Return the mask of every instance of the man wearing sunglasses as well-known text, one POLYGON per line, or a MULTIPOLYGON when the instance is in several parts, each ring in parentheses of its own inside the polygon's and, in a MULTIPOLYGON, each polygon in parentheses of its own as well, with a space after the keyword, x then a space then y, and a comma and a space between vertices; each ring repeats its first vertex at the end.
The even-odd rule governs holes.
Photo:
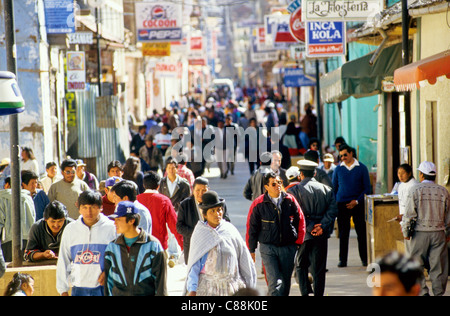
POLYGON ((49 190, 48 197, 51 203, 56 200, 64 204, 68 211, 68 216, 73 219, 77 219, 79 216, 78 206, 77 208, 76 204, 79 195, 84 191, 89 190, 89 186, 85 182, 81 180, 76 177, 76 173, 77 165, 75 160, 67 159, 62 162, 61 166, 61 170, 63 179, 52 184, 49 190))
POLYGON ((273 172, 269 172, 264 177, 264 187, 267 192, 254 200, 250 208, 247 221, 247 244, 253 260, 255 261, 255 251, 259 243, 261 256, 265 271, 266 278, 268 285, 268 295, 273 296, 288 296, 291 288, 291 279, 294 266, 294 259, 299 245, 302 244, 305 236, 305 221, 303 213, 295 198, 291 195, 284 192, 283 187, 283 182, 280 177, 273 172))
POLYGON ((345 144, 340 146, 339 151, 342 162, 335 169, 332 182, 338 205, 338 214, 337 218, 339 233, 339 241, 340 245, 339 252, 339 262, 338 267, 347 267, 349 237, 350 231, 350 221, 352 217, 357 235, 359 255, 363 266, 367 266, 367 256, 366 227, 364 209, 364 197, 371 192, 369 175, 367 167, 355 158, 355 150, 345 144))

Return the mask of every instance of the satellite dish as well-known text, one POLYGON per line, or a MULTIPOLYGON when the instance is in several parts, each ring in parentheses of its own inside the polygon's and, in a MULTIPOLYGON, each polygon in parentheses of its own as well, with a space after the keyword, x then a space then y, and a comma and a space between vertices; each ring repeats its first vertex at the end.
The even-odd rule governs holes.
POLYGON ((102 6, 104 4, 105 0, 88 0, 89 7, 90 6, 94 8, 98 8, 102 6))

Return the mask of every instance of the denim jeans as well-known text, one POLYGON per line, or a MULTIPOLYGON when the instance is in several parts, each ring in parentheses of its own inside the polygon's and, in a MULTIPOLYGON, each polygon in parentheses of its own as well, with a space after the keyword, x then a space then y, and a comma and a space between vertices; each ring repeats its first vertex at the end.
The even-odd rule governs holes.
POLYGON ((297 251, 297 245, 281 246, 277 246, 269 244, 260 244, 260 251, 263 265, 265 269, 266 277, 268 284, 268 296, 289 296, 291 285, 291 280, 294 267, 296 251, 297 251))

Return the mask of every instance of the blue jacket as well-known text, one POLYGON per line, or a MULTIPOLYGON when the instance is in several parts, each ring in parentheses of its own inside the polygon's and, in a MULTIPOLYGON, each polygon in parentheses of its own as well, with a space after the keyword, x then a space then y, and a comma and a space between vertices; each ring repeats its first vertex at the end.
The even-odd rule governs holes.
POLYGON ((160 242, 154 237, 149 235, 141 229, 141 231, 136 241, 128 248, 123 235, 121 235, 107 246, 105 253, 104 267, 105 277, 105 296, 167 296, 167 290, 166 285, 167 273, 166 256, 160 242))
POLYGON ((35 206, 36 216, 36 221, 37 221, 43 218, 43 214, 46 207, 50 202, 48 197, 44 190, 42 190, 38 189, 36 194, 33 197, 33 201, 35 206))

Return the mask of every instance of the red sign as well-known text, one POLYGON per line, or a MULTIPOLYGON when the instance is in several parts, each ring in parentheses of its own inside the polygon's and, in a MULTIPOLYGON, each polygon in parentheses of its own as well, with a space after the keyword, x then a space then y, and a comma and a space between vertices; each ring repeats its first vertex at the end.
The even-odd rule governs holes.
POLYGON ((301 42, 305 42, 305 24, 306 23, 301 20, 302 11, 301 13, 301 8, 300 8, 291 14, 290 22, 289 25, 292 36, 297 40, 301 42))

